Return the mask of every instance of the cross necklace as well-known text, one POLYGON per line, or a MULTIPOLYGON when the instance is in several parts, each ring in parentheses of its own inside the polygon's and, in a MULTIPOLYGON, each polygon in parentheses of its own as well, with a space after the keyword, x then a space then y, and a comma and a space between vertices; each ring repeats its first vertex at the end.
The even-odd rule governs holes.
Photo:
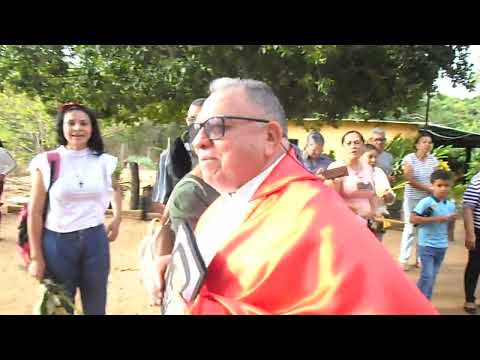
POLYGON ((84 184, 82 180, 78 174, 75 174, 76 178, 77 178, 79 187, 82 189, 84 184))

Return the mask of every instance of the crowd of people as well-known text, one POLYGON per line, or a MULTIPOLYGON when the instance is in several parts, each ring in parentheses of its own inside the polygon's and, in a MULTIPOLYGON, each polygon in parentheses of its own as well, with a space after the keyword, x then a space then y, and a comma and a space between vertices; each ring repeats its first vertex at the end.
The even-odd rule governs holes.
MULTIPOLYGON (((394 157, 385 150, 387 138, 384 130, 376 127, 365 141, 364 134, 354 130, 346 132, 341 139, 341 153, 334 160, 324 153, 325 137, 316 130, 308 135, 303 150, 288 141, 287 119, 281 103, 267 83, 249 79, 220 78, 212 81, 208 98, 194 100, 185 119, 189 130, 162 154, 151 208, 164 212, 162 225, 171 227, 173 237, 158 239, 170 244, 160 244, 155 259, 155 287, 148 286, 151 304, 160 305, 162 314, 438 314, 431 302, 436 278, 453 234, 456 212, 455 205, 448 197, 453 175, 438 168, 438 161, 432 153, 432 137, 421 133, 415 141, 415 151, 403 157, 402 166, 407 183, 403 201, 404 225, 398 262, 383 247, 383 220, 396 197, 392 190, 394 157), (406 276, 416 237, 415 265, 422 269, 416 286, 406 276), (333 173, 342 167, 346 171, 333 173)), ((95 114, 90 108, 70 102, 59 109, 57 117, 58 149, 37 155, 31 162, 32 186, 28 220, 28 234, 31 250, 28 272, 38 280, 47 277, 64 285, 72 300, 79 288, 84 314, 105 314, 110 263, 109 242, 115 240, 120 230, 122 197, 119 185, 117 158, 106 153, 95 114), (105 211, 111 203, 114 215, 112 221, 105 227, 105 211)), ((465 310, 471 314, 477 311, 474 294, 480 271, 480 253, 476 245, 480 230, 480 174, 476 174, 464 195, 465 241, 469 254, 465 275, 465 310)), ((11 169, 1 164, 0 184, 11 169)))
MULTIPOLYGON (((361 266, 364 271, 362 281, 367 282, 370 272, 378 277, 373 286, 380 286, 377 302, 370 298, 368 285, 361 289, 362 304, 355 303, 347 289, 354 278, 344 278, 340 275, 346 270, 334 259, 341 254, 344 262, 351 250, 364 243, 372 245, 372 234, 376 237, 377 247, 383 237, 382 219, 388 212, 386 208, 396 200, 391 185, 395 179, 392 175, 394 157, 385 150, 386 136, 384 129, 375 128, 367 140, 357 131, 348 131, 342 138, 342 153, 335 161, 322 152, 326 139, 317 131, 309 133, 303 151, 288 142, 285 114, 277 98, 266 84, 256 81, 223 78, 212 82, 210 95, 190 127, 190 141, 205 181, 221 194, 206 210, 199 211, 194 240, 199 247, 193 257, 200 258, 208 271, 196 281, 197 293, 182 294, 178 289, 188 286, 185 275, 176 287, 165 284, 165 269, 169 263, 175 272, 187 273, 192 264, 172 261, 176 252, 159 256, 159 288, 154 296, 160 304, 165 292, 177 292, 176 300, 168 296, 169 304, 176 301, 175 311, 197 314, 208 313, 362 313, 367 307, 371 313, 429 313, 413 294, 403 294, 394 301, 390 297, 394 292, 380 296, 396 281, 403 282, 404 278, 398 272, 410 270, 408 263, 417 229, 418 233, 416 266, 423 266, 416 288, 431 301, 434 283, 451 236, 456 215, 454 205, 447 198, 452 182, 451 174, 437 169, 438 161, 432 154, 432 138, 427 134, 420 134, 415 143, 416 150, 401 160, 407 183, 404 199, 404 227, 398 264, 391 268, 387 265, 378 267, 354 257, 348 260, 348 266, 361 266), (336 307, 318 294, 326 275, 345 279, 328 289, 332 298, 351 308, 336 307), (322 230, 329 229, 328 236, 335 235, 329 258, 330 268, 321 268, 322 261, 309 261, 310 256, 320 254, 327 241, 322 230), (303 282, 299 288, 282 289, 282 285, 295 275, 308 281, 314 272, 317 280, 307 290, 303 282), (347 172, 344 176, 327 177, 328 170, 346 167, 347 172), (415 310, 404 308, 397 302, 407 296, 415 310), (309 252, 302 252, 303 241, 313 246, 309 252), (348 210, 345 214, 332 203, 344 205, 348 210), (309 293, 308 310, 301 305, 309 293), (302 188, 308 195, 303 204, 301 193, 302 188), (317 200, 328 194, 336 199, 317 200), (316 188, 320 195, 306 185, 316 188), (288 257, 288 265, 282 263, 288 257), (297 197, 288 197, 298 192, 297 197)), ((465 309, 470 312, 474 301, 466 296, 465 309)), ((373 251, 366 244, 359 253, 365 254, 373 251)), ((474 273, 475 264, 466 268, 474 273)))

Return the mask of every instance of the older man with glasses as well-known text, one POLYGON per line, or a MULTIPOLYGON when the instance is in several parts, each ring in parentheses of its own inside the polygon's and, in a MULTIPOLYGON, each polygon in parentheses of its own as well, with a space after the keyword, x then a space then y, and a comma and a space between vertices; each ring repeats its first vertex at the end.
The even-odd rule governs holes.
POLYGON ((382 169, 389 178, 390 181, 392 182, 394 179, 392 175, 394 159, 392 155, 388 152, 384 150, 386 143, 386 135, 385 131, 381 128, 374 128, 372 131, 372 136, 369 138, 368 143, 372 144, 378 149, 379 153, 376 166, 382 169))
POLYGON ((224 78, 212 82, 211 93, 189 131, 204 179, 222 195, 208 208, 198 222, 194 241, 177 243, 172 254, 172 264, 167 277, 165 298, 182 306, 173 308, 189 314, 436 314, 434 308, 403 273, 366 227, 362 227, 341 198, 315 175, 306 170, 299 161, 287 139, 287 120, 282 106, 270 87, 261 81, 224 78))

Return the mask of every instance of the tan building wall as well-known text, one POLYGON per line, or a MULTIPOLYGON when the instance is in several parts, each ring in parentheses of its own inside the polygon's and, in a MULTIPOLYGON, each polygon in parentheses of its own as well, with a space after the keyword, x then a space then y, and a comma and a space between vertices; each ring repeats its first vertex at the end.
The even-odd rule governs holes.
MULTIPOLYGON (((370 120, 358 120, 347 119, 338 121, 338 127, 326 124, 318 128, 325 139, 324 153, 329 153, 332 149, 336 154, 340 154, 341 148, 341 139, 344 133, 350 130, 357 130, 363 135, 366 141, 370 136, 373 129, 377 127, 383 128, 386 132, 387 142, 399 134, 407 138, 415 138, 418 133, 419 125, 414 123, 389 122, 370 120)), ((288 137, 291 139, 297 139, 299 147, 303 150, 308 132, 302 125, 289 124, 288 129, 288 137)), ((306 122, 312 120, 304 120, 306 122)))

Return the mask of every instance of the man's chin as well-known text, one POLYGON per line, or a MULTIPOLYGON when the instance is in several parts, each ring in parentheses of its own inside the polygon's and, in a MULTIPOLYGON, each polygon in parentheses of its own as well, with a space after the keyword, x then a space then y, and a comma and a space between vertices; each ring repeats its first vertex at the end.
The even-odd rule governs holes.
POLYGON ((232 186, 229 184, 227 184, 223 181, 217 176, 213 175, 214 176, 205 176, 204 180, 217 191, 222 194, 235 192, 237 190, 236 187, 232 186))

